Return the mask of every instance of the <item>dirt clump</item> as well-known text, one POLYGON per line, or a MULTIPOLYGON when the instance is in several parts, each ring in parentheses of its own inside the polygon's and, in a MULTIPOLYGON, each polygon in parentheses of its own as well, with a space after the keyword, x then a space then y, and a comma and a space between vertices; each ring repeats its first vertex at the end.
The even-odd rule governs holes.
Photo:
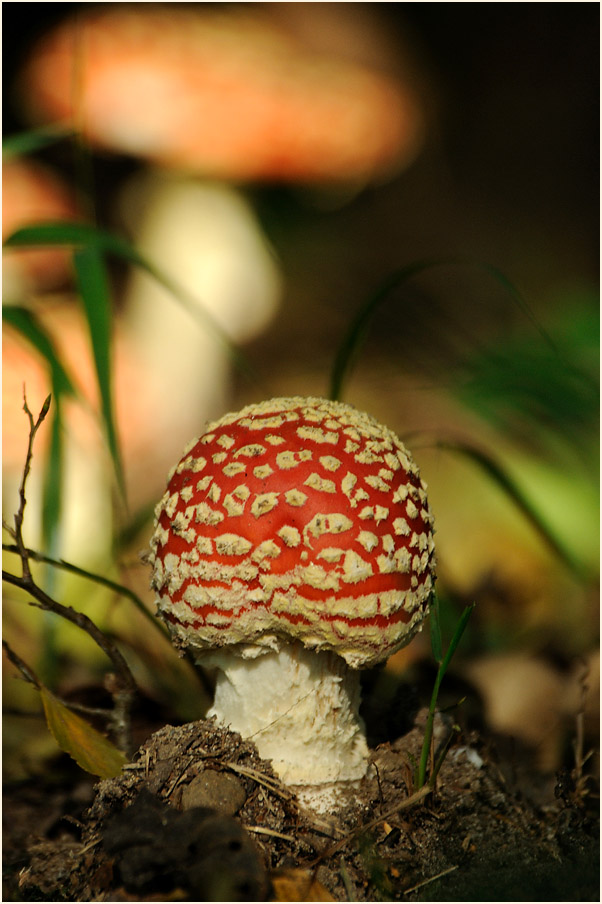
POLYGON ((5 900, 125 901, 182 900, 598 900, 598 821, 585 800, 575 796, 568 778, 555 784, 533 781, 531 796, 511 777, 512 769, 477 732, 456 733, 448 719, 437 717, 436 743, 450 743, 433 793, 415 792, 413 777, 423 738, 425 711, 420 711, 411 730, 401 738, 375 747, 369 772, 342 811, 324 818, 302 808, 250 742, 208 720, 175 727, 168 725, 151 735, 119 777, 99 782, 80 819, 70 816, 39 834, 25 832, 24 788, 9 797, 8 806, 22 810, 20 845, 16 843, 17 823, 8 830, 5 900))

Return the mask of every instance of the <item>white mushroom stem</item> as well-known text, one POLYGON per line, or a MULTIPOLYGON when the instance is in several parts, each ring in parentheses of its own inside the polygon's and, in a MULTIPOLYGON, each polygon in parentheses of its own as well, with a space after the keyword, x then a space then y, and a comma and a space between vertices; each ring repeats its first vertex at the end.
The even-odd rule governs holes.
POLYGON ((333 653, 308 650, 299 643, 286 645, 279 652, 268 652, 251 659, 245 659, 233 652, 218 651, 202 657, 201 664, 218 669, 214 704, 208 714, 255 743, 262 757, 271 760, 274 769, 285 784, 305 789, 310 793, 300 796, 318 811, 328 807, 333 794, 322 794, 340 783, 357 781, 363 777, 368 767, 368 752, 363 722, 359 715, 360 691, 359 672, 349 669, 342 658, 333 653))
POLYGON ((216 182, 211 183, 181 174, 151 170, 130 180, 120 200, 123 216, 141 254, 198 304, 197 317, 178 303, 173 294, 140 267, 132 271, 125 294, 125 325, 140 352, 150 395, 154 397, 163 437, 169 437, 160 467, 167 471, 175 448, 181 447, 204 420, 212 418, 224 408, 231 388, 231 360, 223 341, 210 324, 215 324, 234 345, 249 341, 265 330, 277 310, 281 293, 281 278, 276 260, 247 201, 234 189, 216 182))

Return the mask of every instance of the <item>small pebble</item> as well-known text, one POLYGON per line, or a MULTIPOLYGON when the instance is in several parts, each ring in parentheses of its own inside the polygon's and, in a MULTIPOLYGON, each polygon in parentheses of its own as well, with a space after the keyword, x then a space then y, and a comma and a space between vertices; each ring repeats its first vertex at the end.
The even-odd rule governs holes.
POLYGON ((196 807, 204 807, 211 808, 224 815, 234 815, 244 804, 247 796, 244 788, 240 781, 233 775, 212 770, 206 770, 196 777, 182 790, 181 803, 182 810, 186 810, 196 807))

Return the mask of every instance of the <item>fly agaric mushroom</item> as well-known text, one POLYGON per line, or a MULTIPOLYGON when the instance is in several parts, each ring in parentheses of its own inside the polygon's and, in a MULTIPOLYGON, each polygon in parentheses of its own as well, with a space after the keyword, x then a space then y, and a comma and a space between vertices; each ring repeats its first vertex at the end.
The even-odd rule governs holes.
POLYGON ((199 11, 197 3, 180 6, 110 4, 67 20, 37 42, 21 79, 22 102, 34 122, 65 121, 80 128, 89 140, 105 148, 137 155, 164 165, 220 178, 316 181, 369 180, 374 177, 402 167, 413 159, 422 141, 422 115, 411 88, 373 68, 310 50, 290 34, 248 9, 199 11))
POLYGON ((215 700, 209 714, 254 742, 286 784, 297 786, 302 800, 320 811, 333 804, 339 784, 361 780, 368 767, 368 750, 359 711, 359 669, 379 663, 410 641, 425 617, 434 581, 433 522, 417 466, 395 433, 349 405, 316 398, 280 398, 246 407, 209 425, 203 435, 188 446, 169 479, 167 490, 157 509, 150 556, 159 612, 180 648, 188 648, 201 664, 217 669, 215 700))

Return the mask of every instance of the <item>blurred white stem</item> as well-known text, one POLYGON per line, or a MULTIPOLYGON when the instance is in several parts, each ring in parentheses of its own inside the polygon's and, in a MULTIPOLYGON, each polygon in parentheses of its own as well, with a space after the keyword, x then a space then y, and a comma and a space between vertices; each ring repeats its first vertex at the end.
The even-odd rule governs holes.
MULTIPOLYGON (((266 328, 279 303, 281 283, 278 268, 249 206, 239 193, 223 184, 204 182, 197 178, 153 170, 136 178, 126 188, 121 203, 130 233, 140 254, 200 304, 234 344, 248 341, 266 328)), ((143 457, 136 456, 138 473, 133 476, 141 487, 152 483, 151 470, 163 480, 171 464, 186 443, 201 432, 206 421, 223 414, 229 403, 231 363, 227 347, 218 335, 179 303, 159 282, 141 269, 134 269, 125 294, 124 327, 138 355, 146 383, 145 396, 152 398, 152 416, 143 457), (148 472, 148 480, 139 470, 140 466, 148 472)))
MULTIPOLYGON (((138 178, 128 188, 122 203, 139 252, 196 300, 234 343, 246 342, 266 327, 277 308, 280 292, 280 279, 275 262, 261 234, 252 211, 239 193, 221 183, 209 183, 190 177, 154 172, 138 178)), ((218 337, 180 305, 175 297, 150 276, 137 268, 130 279, 125 300, 125 322, 140 350, 163 427, 180 434, 172 443, 179 445, 189 441, 191 418, 199 431, 204 420, 223 413, 229 381, 229 355, 218 337)))

